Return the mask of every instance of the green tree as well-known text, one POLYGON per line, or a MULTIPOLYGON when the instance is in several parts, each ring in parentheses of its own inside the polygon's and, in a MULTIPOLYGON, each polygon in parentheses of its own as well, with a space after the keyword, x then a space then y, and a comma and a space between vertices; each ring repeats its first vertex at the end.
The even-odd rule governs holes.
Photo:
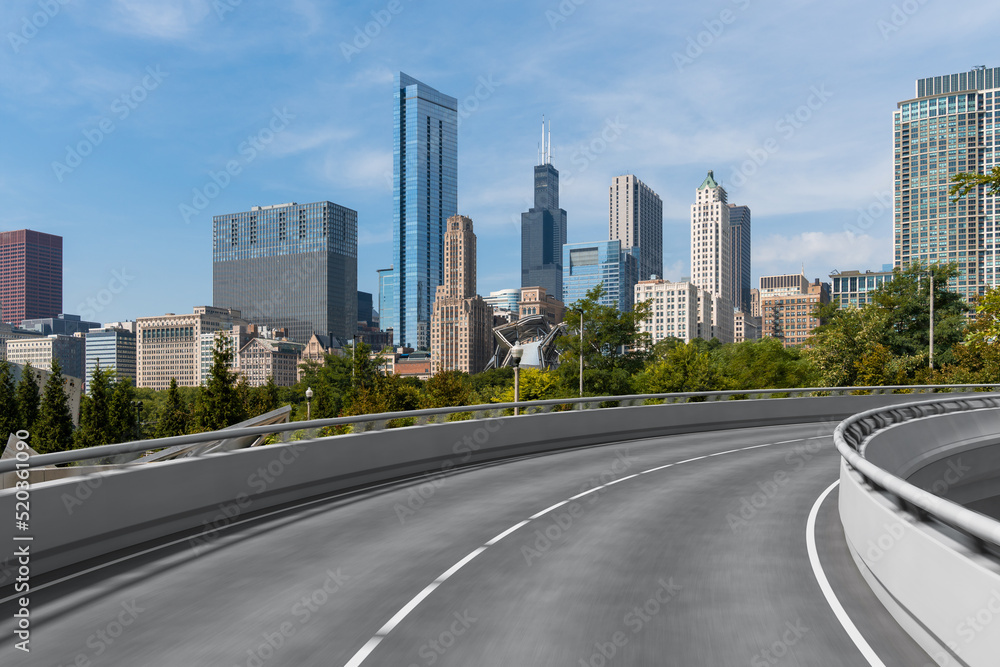
POLYGON ((322 364, 310 360, 300 365, 303 372, 302 378, 294 388, 295 402, 301 406, 296 415, 301 419, 305 419, 306 413, 305 407, 306 403, 305 392, 308 387, 315 393, 310 405, 313 419, 337 417, 341 412, 347 395, 351 388, 352 376, 352 361, 346 357, 327 353, 322 364))
POLYGON ((952 176, 952 184, 948 192, 955 201, 966 196, 979 187, 986 187, 985 194, 989 196, 1000 196, 1000 166, 994 166, 989 174, 967 173, 959 173, 952 176))
POLYGON ((18 410, 18 418, 19 428, 31 431, 34 427, 40 408, 40 393, 33 367, 28 362, 22 369, 21 376, 16 388, 16 394, 18 410))
POLYGON ((588 292, 584 298, 570 305, 565 318, 568 329, 572 333, 558 338, 557 347, 562 361, 559 370, 562 385, 568 390, 577 385, 581 347, 579 334, 581 321, 580 309, 583 313, 583 354, 585 370, 585 390, 589 395, 627 392, 631 387, 631 376, 641 371, 649 357, 651 338, 648 333, 639 331, 639 323, 650 314, 652 306, 648 300, 636 303, 631 311, 620 312, 617 307, 599 303, 606 291, 600 283, 588 292))
POLYGON ((254 416, 265 414, 278 408, 280 404, 279 399, 279 390, 273 374, 268 376, 266 383, 262 387, 258 387, 256 393, 257 397, 254 416))
POLYGON ((190 416, 186 405, 178 390, 176 379, 172 378, 167 393, 166 402, 157 421, 156 438, 162 438, 182 435, 187 432, 190 416))
MULTIPOLYGON (((560 388, 560 378, 555 371, 529 367, 520 369, 519 374, 519 395, 520 401, 527 401, 540 400, 565 397, 565 393, 560 388)), ((514 402, 514 392, 512 385, 498 396, 497 402, 514 402)))
POLYGON ((423 385, 423 408, 433 408, 468 405, 473 394, 468 374, 455 370, 437 372, 423 385))
POLYGON ((705 341, 694 340, 686 344, 681 342, 658 349, 661 355, 634 379, 636 388, 640 393, 665 393, 710 391, 719 389, 721 382, 705 341))
POLYGON ((15 433, 20 427, 18 420, 18 411, 15 385, 9 364, 4 360, 0 360, 0 451, 6 444, 10 433, 15 433))
POLYGON ((780 339, 767 337, 760 340, 749 340, 737 344, 721 346, 713 355, 722 389, 754 389, 802 387, 813 386, 819 382, 819 371, 798 347, 785 348, 780 339))
POLYGON ((110 407, 113 388, 112 383, 115 374, 113 369, 101 369, 98 364, 92 373, 88 385, 89 393, 81 397, 79 426, 74 435, 74 446, 78 448, 88 447, 106 444, 113 441, 109 433, 110 423, 110 407))
POLYGON ((213 362, 206 385, 200 395, 196 413, 196 426, 199 431, 218 430, 243 421, 246 417, 245 409, 237 385, 237 375, 231 369, 235 356, 231 339, 222 332, 217 332, 213 348, 213 362))
POLYGON ((45 385, 37 420, 34 426, 32 437, 32 447, 40 453, 63 451, 73 447, 73 422, 68 400, 64 387, 64 381, 58 361, 53 360, 49 377, 45 385))
POLYGON ((109 442, 116 443, 130 441, 143 438, 139 428, 139 417, 135 389, 130 378, 123 377, 114 382, 109 408, 108 428, 109 442))

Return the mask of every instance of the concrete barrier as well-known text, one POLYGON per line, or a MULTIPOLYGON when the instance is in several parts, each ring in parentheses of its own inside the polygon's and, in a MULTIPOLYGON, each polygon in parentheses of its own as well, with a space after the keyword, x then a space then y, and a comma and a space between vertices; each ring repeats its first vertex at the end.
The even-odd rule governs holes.
MULTIPOLYGON (((475 421, 464 421, 333 437, 151 464, 84 477, 50 482, 31 489, 29 531, 14 531, 15 490, 0 491, 0 533, 0 543, 11 545, 13 535, 33 535, 31 569, 37 575, 149 541, 189 531, 191 547, 200 548, 213 538, 203 527, 221 526, 261 510, 311 497, 421 474, 439 474, 459 466, 574 447, 682 433, 784 424, 839 420, 866 409, 922 399, 912 394, 710 402, 615 408, 530 415, 475 421)), ((0 585, 11 581, 0 567, 0 585)))

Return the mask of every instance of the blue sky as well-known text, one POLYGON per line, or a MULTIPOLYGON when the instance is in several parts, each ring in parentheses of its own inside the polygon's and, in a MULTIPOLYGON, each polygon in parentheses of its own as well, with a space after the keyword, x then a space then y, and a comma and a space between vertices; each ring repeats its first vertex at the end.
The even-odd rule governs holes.
POLYGON ((891 195, 891 114, 897 102, 913 97, 915 79, 994 65, 1000 6, 992 2, 735 0, 681 3, 581 0, 487 3, 380 0, 353 2, 234 0, 5 0, 0 8, 0 229, 30 228, 64 236, 64 311, 80 314, 89 299, 94 317, 102 322, 182 311, 211 303, 211 216, 268 204, 330 200, 359 211, 359 290, 377 291, 376 270, 391 264, 392 74, 399 69, 460 100, 459 209, 473 219, 479 240, 479 292, 519 286, 519 213, 529 207, 541 115, 552 120, 553 163, 562 173, 561 205, 568 211, 569 242, 606 239, 608 188, 613 175, 635 173, 663 198, 665 277, 677 280, 689 271, 689 205, 709 168, 730 192, 730 202, 749 205, 753 213, 753 275, 804 271, 825 280, 832 269, 877 268, 892 260, 891 195), (240 172, 200 201, 197 195, 234 159, 240 172), (82 143, 84 155, 67 154, 82 143), (184 217, 182 204, 197 211, 184 217))

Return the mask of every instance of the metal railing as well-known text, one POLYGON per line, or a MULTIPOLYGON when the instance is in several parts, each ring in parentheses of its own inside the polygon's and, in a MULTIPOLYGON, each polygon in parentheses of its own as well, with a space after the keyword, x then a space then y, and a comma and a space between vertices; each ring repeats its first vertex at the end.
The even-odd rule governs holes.
POLYGON ((834 433, 834 441, 839 452, 849 465, 873 488, 886 494, 901 509, 923 521, 932 520, 965 536, 976 551, 1000 557, 1000 522, 915 486, 868 461, 863 454, 866 444, 880 432, 892 426, 923 418, 967 411, 1000 408, 1000 396, 943 398, 939 400, 909 403, 873 409, 853 416, 839 424, 834 433))
POLYGON ((445 421, 453 414, 470 413, 472 419, 493 418, 504 415, 506 411, 519 408, 522 415, 545 413, 568 405, 575 409, 589 409, 605 407, 622 407, 646 404, 651 401, 668 404, 757 398, 764 399, 787 397, 832 396, 863 393, 869 394, 963 392, 999 390, 1000 385, 986 384, 963 384, 959 385, 910 385, 847 387, 782 388, 629 395, 621 396, 577 397, 416 410, 322 419, 217 431, 164 438, 126 442, 30 456, 22 460, 8 459, 0 460, 0 474, 21 467, 33 468, 116 458, 110 463, 119 464, 128 462, 121 457, 167 448, 217 441, 229 437, 281 434, 286 443, 291 433, 298 431, 314 434, 327 427, 351 426, 354 433, 382 429, 391 421, 412 419, 417 426, 445 421))

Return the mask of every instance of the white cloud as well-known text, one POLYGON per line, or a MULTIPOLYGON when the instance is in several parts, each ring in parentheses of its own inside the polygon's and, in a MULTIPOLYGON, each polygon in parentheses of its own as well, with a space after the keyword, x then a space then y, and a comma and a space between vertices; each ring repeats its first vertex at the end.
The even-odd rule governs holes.
POLYGON ((205 0, 116 0, 114 10, 118 20, 105 25, 116 31, 165 39, 180 39, 185 37, 210 13, 210 3, 205 0))
POLYGON ((754 275, 774 275, 799 272, 804 267, 807 277, 827 280, 832 269, 845 270, 877 269, 892 259, 892 237, 874 237, 867 234, 856 234, 850 231, 837 232, 807 232, 790 236, 772 234, 762 240, 754 240, 752 263, 754 275))

